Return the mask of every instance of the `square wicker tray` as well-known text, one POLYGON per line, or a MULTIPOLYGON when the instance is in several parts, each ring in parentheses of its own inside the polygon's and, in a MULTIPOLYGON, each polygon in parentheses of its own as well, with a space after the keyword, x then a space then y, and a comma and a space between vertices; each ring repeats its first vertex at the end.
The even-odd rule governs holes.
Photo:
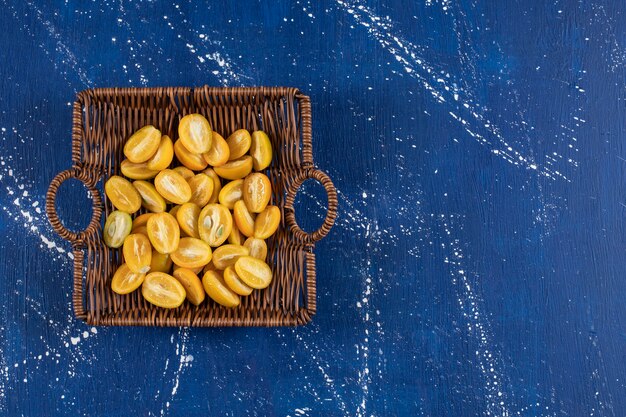
POLYGON ((309 322, 316 309, 315 243, 326 235, 334 223, 337 207, 336 190, 327 175, 313 167, 311 136, 311 108, 309 98, 294 88, 268 87, 236 88, 205 88, 107 88, 86 90, 79 93, 73 107, 72 152, 72 167, 54 176, 47 194, 46 211, 53 228, 59 235, 72 243, 74 258, 74 282, 73 303, 76 316, 92 325, 201 326, 267 326, 300 325, 309 322), (114 209, 102 191, 102 183, 111 175, 120 173, 123 143, 135 130, 149 123, 176 140, 179 119, 190 113, 202 113, 214 129, 226 137, 236 129, 263 130, 270 136, 274 150, 274 159, 267 173, 273 185, 272 203, 280 207, 283 215, 281 227, 268 242, 268 262, 275 276, 269 287, 242 299, 241 305, 234 309, 225 308, 209 299, 197 307, 186 301, 180 308, 169 310, 153 306, 143 299, 139 291, 121 296, 111 291, 110 284, 113 273, 121 262, 121 250, 108 248, 102 241, 101 232, 105 217, 114 209), (93 217, 85 231, 75 232, 65 229, 56 212, 55 201, 57 191, 62 182, 74 177, 84 183, 93 196, 93 217), (293 206, 295 195, 301 184, 310 177, 321 182, 328 194, 328 211, 322 227, 313 233, 305 233, 297 226, 293 206))

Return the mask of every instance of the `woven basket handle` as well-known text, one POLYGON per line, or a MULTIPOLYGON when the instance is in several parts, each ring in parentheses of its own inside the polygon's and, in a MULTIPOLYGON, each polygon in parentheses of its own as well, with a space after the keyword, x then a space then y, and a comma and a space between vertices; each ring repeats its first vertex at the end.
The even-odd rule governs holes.
POLYGON ((338 204, 337 195, 337 190, 329 177, 323 172, 316 169, 307 169, 296 176, 293 180, 287 192, 286 203, 284 207, 285 219, 290 231, 299 239, 308 243, 313 243, 319 241, 327 235, 334 224, 337 214, 337 208, 338 204), (314 179, 320 182, 327 192, 328 204, 327 214, 321 227, 312 233, 308 233, 302 230, 298 225, 295 218, 295 213, 293 205, 297 191, 306 179, 314 179))
POLYGON ((83 240, 89 235, 96 232, 100 222, 102 201, 100 193, 95 186, 97 179, 90 178, 82 171, 74 167, 57 174, 52 180, 46 195, 46 213, 53 228, 61 237, 73 243, 79 242, 83 240), (69 178, 75 178, 81 181, 91 193, 93 198, 92 203, 92 217, 88 226, 85 230, 78 232, 74 232, 69 230, 63 225, 58 216, 55 205, 57 191, 61 184, 69 178))

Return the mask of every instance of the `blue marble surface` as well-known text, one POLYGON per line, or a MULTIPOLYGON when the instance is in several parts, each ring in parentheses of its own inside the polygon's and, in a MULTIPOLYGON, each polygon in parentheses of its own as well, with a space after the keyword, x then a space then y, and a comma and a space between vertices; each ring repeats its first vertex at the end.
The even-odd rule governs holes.
MULTIPOLYGON (((3 1, 0 14, 0 209, 0 291, 5 295, 0 311, 0 414, 8 416, 238 415, 283 416, 626 416, 626 293, 624 239, 626 199, 625 100, 626 29, 623 2, 604 0, 582 2, 429 0, 405 1, 340 0, 217 4, 154 2, 3 1), (52 232, 43 211, 44 196, 51 177, 70 166, 71 105, 77 91, 95 86, 202 86, 283 85, 299 87, 313 98, 314 160, 333 179, 339 191, 339 218, 330 235, 318 245, 318 312, 310 326, 298 328, 220 329, 92 328, 72 318, 70 246, 52 232)), ((91 214, 75 207, 89 203, 80 183, 69 183, 60 192, 59 214, 73 228, 85 227, 91 214)), ((307 183, 296 204, 303 223, 310 229, 320 225, 326 198, 320 185, 307 183)))

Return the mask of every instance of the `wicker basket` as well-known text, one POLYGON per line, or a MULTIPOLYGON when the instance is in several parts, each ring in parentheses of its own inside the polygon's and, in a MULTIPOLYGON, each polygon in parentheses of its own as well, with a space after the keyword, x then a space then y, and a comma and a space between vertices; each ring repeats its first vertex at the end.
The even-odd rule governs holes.
POLYGON ((72 243, 74 258, 74 282, 73 303, 76 316, 92 325, 205 326, 267 326, 300 325, 309 322, 316 309, 316 281, 314 247, 316 242, 327 235, 335 220, 337 207, 336 190, 327 175, 314 168, 312 153, 310 99, 294 88, 265 87, 253 88, 205 88, 110 88, 86 90, 79 93, 73 107, 72 154, 73 167, 54 176, 47 194, 46 212, 54 231, 72 243), (281 227, 268 242, 268 262, 273 269, 274 279, 269 287, 244 298, 237 309, 226 309, 209 299, 198 307, 186 302, 181 307, 171 310, 155 307, 144 300, 139 292, 121 296, 111 291, 110 284, 113 273, 121 262, 121 250, 109 249, 101 240, 102 221, 114 208, 101 192, 103 180, 120 171, 123 143, 135 130, 150 123, 175 139, 180 118, 189 113, 202 113, 216 130, 226 136, 238 128, 261 129, 268 133, 274 149, 274 159, 268 173, 273 186, 272 203, 280 207, 283 215, 281 227), (59 185, 69 178, 76 178, 84 183, 93 196, 93 216, 87 228, 79 233, 64 228, 56 213, 55 200, 59 185), (313 233, 305 233, 296 223, 293 203, 298 188, 308 178, 319 180, 328 192, 328 211, 322 227, 313 233))

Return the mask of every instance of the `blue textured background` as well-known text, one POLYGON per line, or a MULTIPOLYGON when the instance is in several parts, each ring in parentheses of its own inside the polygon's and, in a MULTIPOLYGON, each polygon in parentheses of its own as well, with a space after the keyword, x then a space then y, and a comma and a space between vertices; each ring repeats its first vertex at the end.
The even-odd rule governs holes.
MULTIPOLYGON (((397 416, 626 416, 626 336, 624 220, 626 204, 625 95, 626 31, 623 2, 506 1, 489 3, 461 0, 386 1, 345 0, 325 3, 299 1, 212 5, 160 2, 2 2, 0 16, 0 208, 0 290, 1 294, 0 414, 11 416, 119 416, 124 415, 397 416), (262 329, 91 328, 72 318, 70 247, 53 233, 43 213, 45 191, 53 175, 70 166, 71 105, 76 92, 89 87, 203 85, 283 85, 299 87, 313 98, 314 156, 318 167, 330 174, 340 193, 340 214, 334 230, 318 247, 318 312, 312 324, 301 328, 262 329)), ((91 213, 75 208, 88 203, 82 185, 75 183, 62 188, 59 211, 70 226, 85 226, 91 213)), ((321 223, 325 201, 321 187, 308 183, 298 200, 298 212, 310 229, 321 223)))

